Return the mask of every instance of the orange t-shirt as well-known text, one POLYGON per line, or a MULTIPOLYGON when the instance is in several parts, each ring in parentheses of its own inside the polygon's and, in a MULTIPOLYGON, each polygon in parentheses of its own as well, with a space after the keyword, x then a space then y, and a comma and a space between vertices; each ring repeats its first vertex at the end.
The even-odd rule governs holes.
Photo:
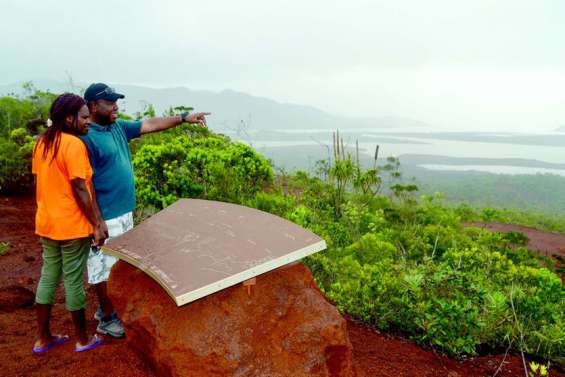
POLYGON ((55 240, 66 240, 87 237, 93 233, 93 227, 81 210, 74 197, 71 185, 71 180, 77 178, 85 179, 88 189, 92 190, 91 181, 92 171, 86 147, 78 137, 65 133, 60 133, 60 144, 56 158, 52 161, 53 147, 47 154, 45 159, 43 155, 44 143, 39 140, 34 153, 32 163, 32 172, 36 177, 36 198, 37 202, 36 223, 36 234, 55 240))

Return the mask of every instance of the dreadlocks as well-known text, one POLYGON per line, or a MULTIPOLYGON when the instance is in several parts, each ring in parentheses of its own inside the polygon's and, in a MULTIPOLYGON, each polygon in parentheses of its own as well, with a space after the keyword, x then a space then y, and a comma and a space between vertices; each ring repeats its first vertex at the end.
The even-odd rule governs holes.
POLYGON ((46 159, 49 151, 53 148, 52 161, 54 160, 58 152, 60 143, 60 133, 63 132, 74 133, 74 127, 70 129, 67 125, 65 120, 67 116, 71 115, 73 118, 73 126, 76 126, 78 112, 86 103, 82 97, 71 93, 65 93, 58 96, 51 105, 50 112, 50 118, 52 122, 51 126, 43 133, 35 147, 36 148, 40 141, 44 143, 43 155, 46 159))

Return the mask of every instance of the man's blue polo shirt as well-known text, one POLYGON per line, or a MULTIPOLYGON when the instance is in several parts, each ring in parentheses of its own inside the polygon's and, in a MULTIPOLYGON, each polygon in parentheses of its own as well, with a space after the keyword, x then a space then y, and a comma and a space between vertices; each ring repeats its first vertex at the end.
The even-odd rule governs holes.
POLYGON ((142 121, 130 121, 119 120, 108 126, 102 126, 91 122, 88 134, 81 137, 88 150, 91 164, 93 169, 93 175, 92 179, 98 204, 104 220, 111 219, 132 211, 135 207, 135 195, 133 170, 128 142, 132 139, 139 137, 142 121))

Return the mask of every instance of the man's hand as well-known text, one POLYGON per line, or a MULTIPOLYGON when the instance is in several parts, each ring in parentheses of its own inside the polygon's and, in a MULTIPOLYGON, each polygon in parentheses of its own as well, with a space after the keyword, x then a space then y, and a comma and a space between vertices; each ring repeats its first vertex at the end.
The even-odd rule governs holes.
POLYGON ((206 116, 210 115, 212 113, 202 112, 197 112, 199 113, 189 114, 185 119, 185 121, 191 124, 198 124, 202 126, 202 127, 206 127, 206 116))
POLYGON ((157 117, 146 119, 142 122, 140 134, 146 134, 155 132, 159 132, 170 128, 178 126, 184 122, 187 122, 193 124, 198 124, 203 127, 206 127, 206 116, 210 115, 210 113, 204 112, 200 112, 198 113, 190 114, 183 119, 181 114, 175 116, 167 117, 157 117))

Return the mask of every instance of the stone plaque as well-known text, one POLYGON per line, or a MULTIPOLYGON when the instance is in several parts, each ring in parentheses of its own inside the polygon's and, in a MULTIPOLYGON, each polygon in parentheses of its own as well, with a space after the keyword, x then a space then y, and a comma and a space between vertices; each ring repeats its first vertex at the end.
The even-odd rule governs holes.
POLYGON ((113 239, 102 247, 103 252, 117 257, 141 269, 158 282, 174 300, 178 306, 185 304, 302 258, 326 248, 325 241, 311 232, 287 220, 265 212, 243 206, 222 202, 193 199, 181 199, 143 222, 126 233, 113 239))

